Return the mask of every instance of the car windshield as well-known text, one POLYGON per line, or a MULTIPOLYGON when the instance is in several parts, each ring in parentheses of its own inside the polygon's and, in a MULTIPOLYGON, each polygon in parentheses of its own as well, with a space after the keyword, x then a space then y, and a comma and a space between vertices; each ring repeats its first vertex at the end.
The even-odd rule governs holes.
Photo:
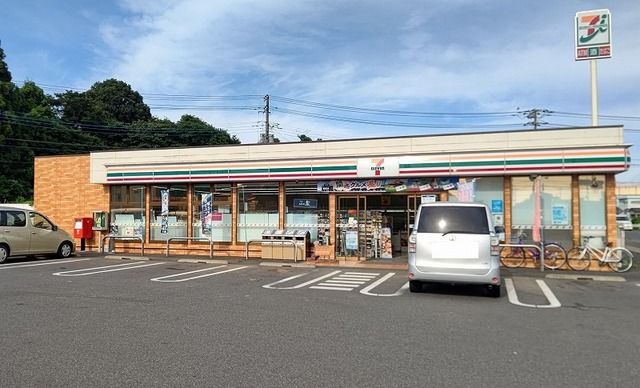
POLYGON ((485 210, 483 207, 461 206, 444 206, 442 207, 434 206, 432 207, 423 207, 421 211, 417 233, 439 233, 443 234, 450 233, 489 234, 489 227, 485 210))

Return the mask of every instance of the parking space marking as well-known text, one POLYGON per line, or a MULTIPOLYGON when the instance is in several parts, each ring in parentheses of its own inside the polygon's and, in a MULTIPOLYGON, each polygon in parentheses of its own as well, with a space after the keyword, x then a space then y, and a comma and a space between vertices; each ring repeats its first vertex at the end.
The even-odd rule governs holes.
POLYGON ((215 272, 181 279, 171 279, 178 277, 191 274, 214 270, 220 268, 227 267, 227 265, 221 265, 214 267, 191 271, 150 279, 151 281, 164 282, 171 282, 175 283, 188 281, 221 274, 240 270, 249 267, 247 266, 243 266, 222 271, 215 272))
POLYGON ((345 272, 343 274, 334 277, 322 283, 309 287, 311 289, 330 290, 351 291, 372 280, 380 274, 378 273, 345 272))
POLYGON ((311 284, 313 284, 325 279, 333 276, 343 271, 339 270, 330 273, 300 284, 294 286, 284 287, 274 287, 275 285, 287 282, 308 274, 308 273, 299 274, 262 286, 263 288, 283 290, 288 290, 301 288, 311 284))
POLYGON ((409 287, 409 282, 407 282, 400 287, 395 293, 389 294, 380 294, 369 292, 387 280, 395 275, 395 273, 391 272, 382 277, 366 287, 360 290, 361 294, 372 296, 384 296, 382 297, 398 296, 402 295, 409 287))
POLYGON ((505 282, 509 301, 515 305, 526 307, 537 308, 557 308, 562 306, 559 301, 548 286, 544 281, 540 279, 536 279, 536 282, 549 302, 550 303, 546 305, 542 305, 526 304, 519 301, 513 282, 513 280, 509 278, 505 278, 505 282))
POLYGON ((12 269, 17 268, 22 268, 39 266, 52 265, 66 263, 78 262, 82 261, 93 260, 90 258, 84 258, 80 259, 75 259, 59 261, 58 260, 54 261, 50 261, 43 263, 32 264, 16 263, 5 264, 0 266, 0 270, 12 269))
POLYGON ((129 263, 113 265, 97 267, 81 269, 79 270, 65 271, 53 273, 53 275, 58 276, 84 276, 97 274, 110 272, 121 271, 132 269, 136 269, 140 268, 161 265, 166 263, 164 262, 160 262, 156 263, 144 264, 148 262, 137 262, 133 263, 129 263), (92 271, 97 270, 99 271, 92 271))

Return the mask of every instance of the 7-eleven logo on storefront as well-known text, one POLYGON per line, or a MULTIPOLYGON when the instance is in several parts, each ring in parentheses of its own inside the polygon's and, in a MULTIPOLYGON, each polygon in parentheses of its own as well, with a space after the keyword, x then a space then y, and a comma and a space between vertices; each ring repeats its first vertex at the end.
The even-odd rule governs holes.
POLYGON ((380 176, 382 171, 384 170, 384 165, 383 167, 384 162, 384 158, 379 158, 381 159, 371 159, 371 164, 372 162, 373 166, 371 166, 371 171, 374 171, 375 176, 380 176))

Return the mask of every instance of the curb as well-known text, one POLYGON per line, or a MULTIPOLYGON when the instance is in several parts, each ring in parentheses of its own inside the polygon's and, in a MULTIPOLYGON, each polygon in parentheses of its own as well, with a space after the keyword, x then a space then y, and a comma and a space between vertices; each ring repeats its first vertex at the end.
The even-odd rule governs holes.
POLYGON ((316 268, 316 266, 312 264, 292 263, 288 263, 266 262, 261 262, 260 261, 259 266, 276 267, 283 267, 304 268, 316 268))
POLYGON ((226 260, 205 259, 180 259, 176 262, 183 263, 190 263, 211 264, 221 264, 226 265, 230 263, 226 260))
POLYGON ((618 276, 609 276, 587 275, 580 275, 558 274, 549 274, 544 277, 552 279, 571 280, 589 280, 594 281, 617 282, 626 282, 625 278, 618 276))

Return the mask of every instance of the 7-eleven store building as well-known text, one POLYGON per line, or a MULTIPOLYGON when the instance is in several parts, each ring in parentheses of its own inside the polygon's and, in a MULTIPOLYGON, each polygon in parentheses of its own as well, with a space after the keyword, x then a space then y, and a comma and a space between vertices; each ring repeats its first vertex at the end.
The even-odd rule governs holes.
MULTIPOLYGON (((96 211, 107 213, 106 223, 116 227, 118 236, 141 237, 148 253, 165 253, 167 238, 186 237, 191 239, 171 243, 173 253, 209 255, 209 244, 196 238, 213 238, 215 256, 244 256, 245 242, 261 238, 265 229, 308 230, 313 246, 310 257, 343 260, 366 260, 392 257, 401 260, 406 256, 407 239, 418 205, 426 201, 480 201, 491 207, 495 225, 504 225, 507 240, 521 232, 532 235, 534 202, 533 181, 542 180, 541 221, 544 238, 562 243, 567 248, 587 237, 593 242, 616 241, 615 200, 615 175, 628 169, 630 161, 621 126, 612 126, 396 137, 298 143, 285 143, 103 152, 71 156, 37 157, 35 163, 35 208, 45 213, 65 229, 73 230, 75 216, 91 217, 96 211)), ((92 250, 97 249, 108 230, 95 230, 87 245, 92 250)), ((129 241, 116 241, 117 251, 137 252, 139 245, 129 241)), ((261 257, 260 244, 250 246, 250 257, 261 257)))

